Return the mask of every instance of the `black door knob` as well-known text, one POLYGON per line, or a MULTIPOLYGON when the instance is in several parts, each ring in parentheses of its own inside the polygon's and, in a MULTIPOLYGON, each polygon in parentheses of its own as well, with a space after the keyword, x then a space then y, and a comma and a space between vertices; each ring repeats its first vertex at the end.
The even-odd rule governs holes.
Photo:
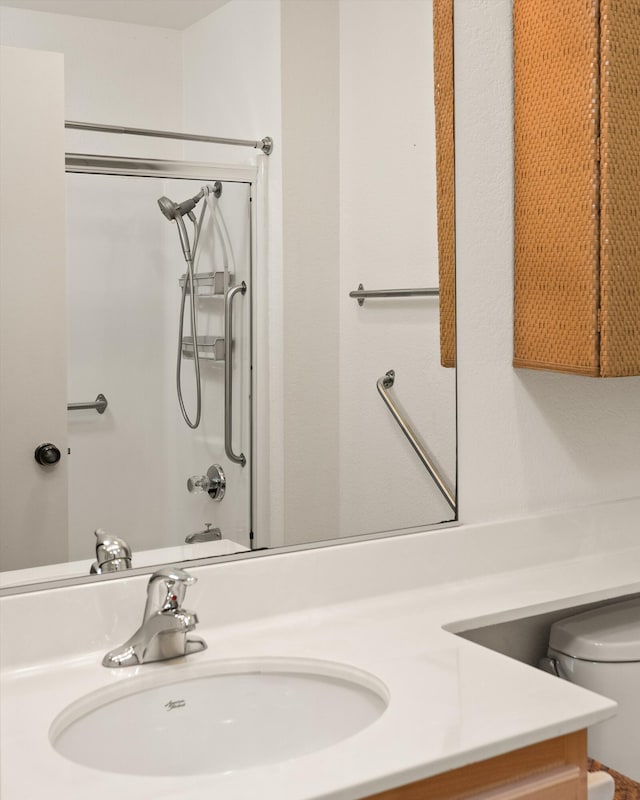
POLYGON ((59 462, 61 458, 61 452, 53 443, 42 443, 36 449, 34 455, 36 462, 44 466, 48 466, 53 465, 59 462))

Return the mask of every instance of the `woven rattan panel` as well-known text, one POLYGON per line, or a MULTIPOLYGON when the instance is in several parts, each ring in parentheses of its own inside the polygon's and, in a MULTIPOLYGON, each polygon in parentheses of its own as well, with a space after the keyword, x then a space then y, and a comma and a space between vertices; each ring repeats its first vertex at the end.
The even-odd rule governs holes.
POLYGON ((565 371, 591 375, 599 375, 599 336, 596 328, 599 297, 599 175, 598 162, 599 96, 598 25, 597 0, 514 0, 515 222, 514 353, 514 366, 565 371))
POLYGON ((455 194, 454 171, 454 104, 453 41, 453 0, 433 0, 435 117, 436 139, 437 211, 439 271, 439 290, 441 362, 444 367, 455 367, 456 342, 455 293, 455 194))
POLYGON ((601 375, 606 376, 640 375, 640 0, 602 0, 601 5, 601 375))

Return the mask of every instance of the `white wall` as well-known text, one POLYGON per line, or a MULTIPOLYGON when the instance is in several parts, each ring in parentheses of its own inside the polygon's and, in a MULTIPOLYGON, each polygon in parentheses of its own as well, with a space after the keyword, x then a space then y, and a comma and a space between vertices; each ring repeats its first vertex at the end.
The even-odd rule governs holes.
POLYGON ((290 543, 326 538, 332 529, 342 536, 407 527, 448 519, 453 515, 377 394, 375 381, 392 367, 399 371, 397 396, 455 487, 455 372, 439 367, 438 300, 371 302, 361 309, 347 294, 362 281, 370 288, 421 286, 437 286, 437 253, 431 2, 342 0, 299 3, 282 3, 282 91, 284 284, 285 538, 290 543))
POLYGON ((367 289, 438 287, 432 9, 431 0, 378 0, 369 4, 356 0, 340 0, 340 283, 340 357, 341 535, 347 535, 417 526, 454 518, 452 512, 377 393, 375 382, 391 368, 396 371, 396 384, 390 392, 455 492, 456 465, 455 370, 440 367, 439 344, 439 310, 437 298, 365 301, 363 308, 347 295, 362 282, 367 289))
POLYGON ((620 498, 640 497, 640 378, 599 379, 512 369, 513 222, 512 59, 511 0, 455 0, 457 300, 458 306, 459 424, 459 467, 461 519, 465 522, 492 520, 620 498))
MULTIPOLYGON (((0 43, 16 47, 61 52, 65 57, 65 115, 66 119, 172 130, 179 130, 182 123, 181 41, 179 31, 4 7, 0 7, 0 43)), ((179 144, 162 140, 67 131, 66 146, 68 151, 163 157, 178 157, 181 151, 179 144)))
POLYGON ((340 3, 335 0, 283 0, 282 9, 282 63, 283 235, 284 432, 285 542, 292 543, 320 540, 340 531, 340 373, 340 194, 340 3))

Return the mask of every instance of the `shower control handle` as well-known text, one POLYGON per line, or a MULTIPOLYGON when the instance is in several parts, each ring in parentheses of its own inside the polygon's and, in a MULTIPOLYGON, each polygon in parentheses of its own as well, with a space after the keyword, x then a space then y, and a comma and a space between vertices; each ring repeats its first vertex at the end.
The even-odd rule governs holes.
POLYGON ((61 459, 61 453, 58 447, 51 443, 42 443, 35 449, 34 456, 37 463, 43 466, 52 466, 58 463, 61 459))
POLYGON ((219 502, 223 499, 226 489, 226 478, 223 470, 220 465, 212 465, 208 470, 206 476, 193 476, 188 479, 187 484, 188 491, 192 493, 208 492, 210 498, 219 502))

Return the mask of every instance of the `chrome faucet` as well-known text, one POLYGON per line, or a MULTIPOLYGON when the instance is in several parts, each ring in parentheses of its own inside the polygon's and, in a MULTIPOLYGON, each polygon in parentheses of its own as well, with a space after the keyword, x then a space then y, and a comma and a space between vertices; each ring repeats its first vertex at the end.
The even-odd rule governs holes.
POLYGON ((131 548, 124 539, 109 534, 104 530, 99 528, 94 532, 96 537, 96 561, 91 565, 90 574, 100 574, 113 572, 130 569, 132 565, 132 557, 131 548))
POLYGON ((147 586, 147 598, 142 625, 123 645, 107 653, 104 657, 102 663, 104 667, 119 667, 132 666, 155 661, 161 661, 191 654, 206 649, 206 643, 199 637, 188 637, 187 634, 195 629, 198 619, 196 614, 181 607, 187 587, 196 582, 196 578, 175 566, 170 566, 159 570, 152 575, 147 586))

